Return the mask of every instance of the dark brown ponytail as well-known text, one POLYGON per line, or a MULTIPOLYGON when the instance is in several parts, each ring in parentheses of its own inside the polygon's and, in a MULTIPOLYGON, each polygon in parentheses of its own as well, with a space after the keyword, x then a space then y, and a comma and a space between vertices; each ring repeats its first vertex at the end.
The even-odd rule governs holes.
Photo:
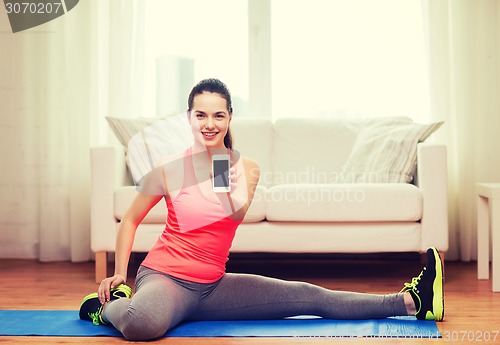
POLYGON ((224 138, 224 143, 225 147, 231 150, 233 149, 233 141, 231 133, 230 128, 228 128, 227 132, 224 138))

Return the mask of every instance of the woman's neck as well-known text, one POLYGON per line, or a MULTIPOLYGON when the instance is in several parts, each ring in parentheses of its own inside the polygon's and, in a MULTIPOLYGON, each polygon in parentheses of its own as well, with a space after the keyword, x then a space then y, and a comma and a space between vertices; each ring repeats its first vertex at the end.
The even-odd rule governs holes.
POLYGON ((224 146, 218 147, 206 147, 205 145, 196 143, 192 146, 191 151, 193 155, 201 155, 206 154, 211 160, 212 155, 217 154, 224 154, 228 153, 228 149, 224 146))

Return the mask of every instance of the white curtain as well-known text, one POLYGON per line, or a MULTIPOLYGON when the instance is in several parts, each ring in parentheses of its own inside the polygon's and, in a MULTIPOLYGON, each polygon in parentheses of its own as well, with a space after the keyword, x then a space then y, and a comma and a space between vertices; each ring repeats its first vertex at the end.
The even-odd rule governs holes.
POLYGON ((140 66, 140 48, 135 44, 142 33, 140 29, 141 1, 80 1, 73 10, 49 23, 12 35, 5 11, 0 11, 0 51, 0 102, 2 109, 0 128, 2 169, 0 169, 0 258, 37 258, 43 261, 62 260, 83 261, 90 259, 89 154, 90 146, 103 141, 107 131, 102 118, 110 112, 126 115, 140 108, 140 100, 135 92, 141 85, 134 66, 140 66))
POLYGON ((445 126, 436 133, 447 145, 448 149, 450 225, 450 250, 447 256, 450 259, 473 260, 477 258, 476 214, 476 199, 475 186, 477 182, 500 182, 500 156, 498 152, 500 145, 500 49, 500 0, 423 0, 423 4, 430 71, 432 119, 445 121, 445 126))

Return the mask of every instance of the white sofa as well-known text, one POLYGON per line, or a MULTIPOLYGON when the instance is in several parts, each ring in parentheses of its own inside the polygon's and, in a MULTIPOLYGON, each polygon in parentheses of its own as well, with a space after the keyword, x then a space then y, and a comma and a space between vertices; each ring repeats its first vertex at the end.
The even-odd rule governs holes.
MULTIPOLYGON (((259 162, 261 169, 261 177, 254 200, 244 221, 238 229, 231 252, 332 253, 422 252, 432 245, 444 252, 448 249, 447 192, 446 146, 440 144, 416 143, 417 163, 411 183, 380 183, 378 180, 352 183, 352 176, 346 178, 346 164, 352 157, 354 146, 359 145, 360 135, 373 126, 376 121, 332 119, 281 119, 275 122, 261 118, 235 118, 231 125, 234 139, 235 149, 259 162)), ((126 163, 124 146, 91 147, 91 248, 96 254, 96 282, 106 277, 106 254, 114 251, 119 221, 136 193, 126 163)), ((160 202, 150 212, 139 227, 133 248, 133 252, 148 252, 164 228, 166 212, 164 203, 160 202)), ((369 150, 375 150, 375 146, 369 146, 369 150)))

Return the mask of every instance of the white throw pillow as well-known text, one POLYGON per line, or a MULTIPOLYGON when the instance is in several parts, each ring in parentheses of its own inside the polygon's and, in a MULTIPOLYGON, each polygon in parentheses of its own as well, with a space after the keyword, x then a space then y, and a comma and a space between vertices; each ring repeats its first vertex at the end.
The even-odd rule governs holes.
POLYGON ((425 140, 444 123, 442 122, 426 124, 411 123, 405 124, 376 124, 362 128, 344 167, 342 175, 345 183, 408 183, 412 181, 416 169, 417 153, 417 144, 425 140))
POLYGON ((144 118, 128 119, 112 117, 106 117, 107 121, 120 142, 126 147, 127 156, 126 161, 135 183, 137 183, 158 164, 158 162, 164 161, 166 157, 179 153, 185 150, 193 144, 193 135, 185 113, 164 118, 144 118))
POLYGON ((122 145, 124 145, 126 149, 129 142, 133 136, 143 129, 157 122, 162 120, 162 118, 122 118, 107 116, 106 119, 110 127, 115 135, 122 145))

